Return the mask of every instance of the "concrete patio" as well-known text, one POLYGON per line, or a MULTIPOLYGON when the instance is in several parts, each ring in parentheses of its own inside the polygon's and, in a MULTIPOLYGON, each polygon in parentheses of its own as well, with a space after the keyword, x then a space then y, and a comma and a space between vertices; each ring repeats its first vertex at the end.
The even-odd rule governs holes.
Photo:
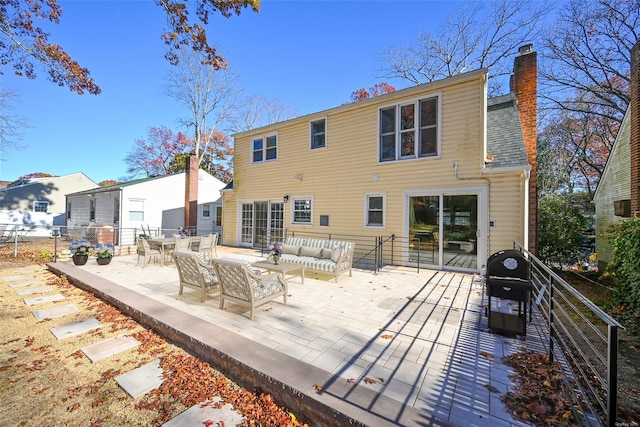
MULTIPOLYGON (((279 299, 258 308, 253 321, 233 303, 227 302, 223 311, 214 292, 201 304, 198 292, 188 289, 178 296, 178 274, 175 267, 150 264, 143 268, 136 266, 137 255, 116 256, 108 266, 99 266, 92 258, 85 266, 75 266, 70 262, 51 263, 48 267, 59 274, 65 274, 79 286, 94 292, 140 322, 155 329, 247 387, 254 387, 272 394, 295 413, 313 425, 387 425, 420 426, 432 425, 495 426, 528 425, 514 421, 499 398, 514 384, 509 377, 513 370, 499 361, 503 356, 527 349, 545 351, 534 324, 529 327, 526 340, 495 335, 488 330, 485 310, 486 298, 481 277, 468 274, 387 266, 375 275, 372 271, 354 270, 352 277, 341 275, 337 284, 327 276, 308 274, 303 285, 299 277, 287 277, 290 296, 286 305, 279 299)), ((218 257, 233 257, 256 261, 262 259, 257 251, 220 246, 218 257)))

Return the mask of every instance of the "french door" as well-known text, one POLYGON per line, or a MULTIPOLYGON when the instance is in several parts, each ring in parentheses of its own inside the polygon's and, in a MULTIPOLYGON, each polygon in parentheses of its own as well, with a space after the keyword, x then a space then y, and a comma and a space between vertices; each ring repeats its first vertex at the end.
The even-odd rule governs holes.
POLYGON ((408 257, 410 263, 429 266, 440 269, 446 268, 466 270, 478 270, 478 236, 482 234, 479 229, 479 194, 453 194, 442 193, 438 194, 408 195, 407 206, 409 245, 408 257))
POLYGON ((241 208, 241 226, 240 228, 242 245, 257 248, 266 248, 275 241, 282 241, 284 237, 284 206, 283 202, 256 201, 251 203, 242 203, 241 208))

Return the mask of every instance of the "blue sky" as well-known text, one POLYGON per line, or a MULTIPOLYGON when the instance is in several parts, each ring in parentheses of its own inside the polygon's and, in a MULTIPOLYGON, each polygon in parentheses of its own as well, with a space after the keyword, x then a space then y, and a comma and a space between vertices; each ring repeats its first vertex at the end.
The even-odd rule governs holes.
MULTIPOLYGON (((159 38, 167 23, 162 10, 150 0, 72 1, 61 0, 62 15, 60 24, 50 29, 50 40, 59 43, 81 65, 88 68, 102 90, 100 95, 77 95, 48 81, 42 71, 36 80, 15 77, 7 67, 0 79, 1 89, 19 93, 15 114, 22 116, 30 127, 23 130, 22 149, 0 154, 0 180, 12 181, 25 174, 39 171, 59 176, 81 171, 96 182, 127 177, 125 156, 132 151, 136 139, 146 138, 149 127, 166 126, 175 131, 184 131, 178 120, 188 116, 179 103, 163 94, 170 66, 164 58, 165 46, 159 38)), ((227 19, 215 15, 208 26, 208 39, 222 50, 238 76, 241 87, 247 95, 258 95, 291 107, 300 115, 332 108, 349 101, 352 91, 384 80, 381 76, 381 53, 386 47, 406 45, 417 38, 418 33, 432 29, 453 10, 464 4, 457 1, 305 1, 263 0, 260 14, 249 11, 227 19)), ((397 82, 389 82, 399 88, 397 82)))

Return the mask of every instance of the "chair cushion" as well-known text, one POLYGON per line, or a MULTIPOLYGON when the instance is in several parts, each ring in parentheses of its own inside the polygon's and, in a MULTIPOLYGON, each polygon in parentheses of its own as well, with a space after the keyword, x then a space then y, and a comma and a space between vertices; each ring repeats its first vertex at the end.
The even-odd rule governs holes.
POLYGON ((321 254, 320 258, 323 259, 327 259, 331 260, 333 251, 331 249, 327 248, 323 248, 321 252, 321 254))

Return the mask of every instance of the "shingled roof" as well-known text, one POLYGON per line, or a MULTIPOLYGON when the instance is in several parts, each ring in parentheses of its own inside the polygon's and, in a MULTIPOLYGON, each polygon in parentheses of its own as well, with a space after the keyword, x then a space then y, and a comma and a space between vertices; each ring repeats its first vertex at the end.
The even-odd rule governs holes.
POLYGON ((515 98, 513 94, 509 94, 501 96, 487 99, 487 154, 493 155, 493 161, 486 164, 486 169, 491 169, 517 167, 525 167, 529 164, 526 152, 515 98))

